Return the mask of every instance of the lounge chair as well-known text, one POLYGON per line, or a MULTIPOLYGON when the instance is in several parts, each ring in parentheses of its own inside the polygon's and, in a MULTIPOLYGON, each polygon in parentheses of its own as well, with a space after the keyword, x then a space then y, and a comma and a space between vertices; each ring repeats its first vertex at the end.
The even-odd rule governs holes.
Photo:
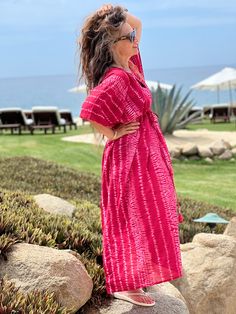
POLYGON ((60 114, 57 107, 36 106, 32 108, 32 115, 34 123, 31 128, 31 134, 33 134, 34 130, 37 129, 43 129, 45 134, 46 134, 48 129, 52 129, 52 133, 55 133, 55 128, 57 127, 61 128, 62 126, 64 130, 64 133, 66 133, 66 121, 60 117, 60 114))
POLYGON ((77 129, 77 125, 74 119, 73 119, 71 111, 66 109, 62 109, 60 110, 59 110, 61 117, 61 118, 65 119, 66 123, 66 125, 69 125, 71 131, 73 124, 74 126, 74 128, 77 129))
POLYGON ((30 109, 26 109, 28 110, 24 109, 23 111, 27 119, 32 119, 32 110, 30 109))
POLYGON ((9 129, 11 130, 11 134, 13 134, 14 130, 18 130, 18 134, 21 134, 22 129, 30 129, 33 123, 33 120, 26 117, 23 110, 20 108, 1 108, 0 111, 0 130, 9 129))
POLYGON ((204 113, 204 117, 205 116, 209 118, 211 123, 215 123, 219 121, 226 122, 230 122, 230 104, 226 103, 223 103, 219 104, 214 104, 203 108, 204 113))

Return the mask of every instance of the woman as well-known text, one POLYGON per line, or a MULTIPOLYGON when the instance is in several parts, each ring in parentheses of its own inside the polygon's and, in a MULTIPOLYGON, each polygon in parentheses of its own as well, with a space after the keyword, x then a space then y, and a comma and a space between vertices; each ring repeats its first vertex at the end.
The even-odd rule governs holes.
POLYGON ((115 297, 137 304, 145 306, 152 306, 156 303, 142 288, 163 282, 173 280, 182 276, 182 269, 178 226, 177 199, 174 186, 172 165, 166 143, 158 123, 158 118, 151 110, 151 94, 145 82, 143 69, 138 45, 141 37, 142 25, 140 20, 130 14, 120 6, 105 5, 86 19, 82 29, 80 41, 82 73, 88 88, 89 94, 82 105, 80 117, 89 121, 95 129, 108 138, 104 149, 102 161, 102 184, 100 205, 101 209, 103 241, 103 262, 106 279, 106 286, 107 292, 115 297))

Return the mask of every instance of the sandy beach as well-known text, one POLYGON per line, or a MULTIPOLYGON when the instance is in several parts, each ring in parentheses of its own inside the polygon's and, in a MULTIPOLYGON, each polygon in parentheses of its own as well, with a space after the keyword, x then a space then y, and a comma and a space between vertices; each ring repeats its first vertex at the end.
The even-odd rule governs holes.
MULTIPOLYGON (((206 129, 198 129, 193 131, 187 130, 177 130, 171 135, 165 135, 165 137, 168 148, 181 147, 189 143, 193 143, 197 145, 202 147, 206 147, 218 140, 222 139, 228 142, 233 146, 236 146, 236 132, 222 131, 210 131, 206 129)), ((78 142, 94 144, 96 143, 93 133, 86 134, 80 135, 70 136, 62 138, 62 140, 74 142, 78 142)), ((100 143, 104 146, 107 140, 107 138, 100 143)))

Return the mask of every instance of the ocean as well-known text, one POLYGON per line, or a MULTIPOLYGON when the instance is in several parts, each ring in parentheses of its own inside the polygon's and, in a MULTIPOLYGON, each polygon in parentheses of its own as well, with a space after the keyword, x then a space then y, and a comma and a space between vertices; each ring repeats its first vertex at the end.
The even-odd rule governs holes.
MULTIPOLYGON (((0 78, 0 108, 11 107, 20 107, 23 109, 31 109, 32 106, 56 106, 60 109, 68 109, 72 111, 74 117, 78 117, 82 103, 86 96, 85 94, 68 92, 69 89, 73 88, 76 84, 76 75, 46 75, 44 76, 21 77, 13 78, 0 78)), ((156 69, 149 69, 145 70, 145 76, 146 80, 152 80, 170 84, 176 84, 176 87, 182 87, 182 97, 190 90, 190 86, 221 70, 225 65, 219 65, 217 66, 187 67, 180 68, 156 69)), ((217 103, 217 92, 193 90, 192 91, 189 98, 194 100, 196 106, 201 107, 217 103)), ((229 102, 229 91, 220 91, 220 103, 229 102)), ((232 90, 233 102, 236 102, 236 90, 232 90)), ((231 65, 232 67, 236 67, 236 65, 231 65)))

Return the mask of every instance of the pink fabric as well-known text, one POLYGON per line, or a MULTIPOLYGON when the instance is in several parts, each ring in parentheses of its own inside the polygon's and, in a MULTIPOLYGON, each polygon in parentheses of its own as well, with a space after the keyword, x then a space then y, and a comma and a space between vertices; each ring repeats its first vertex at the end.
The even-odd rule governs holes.
POLYGON ((102 157, 102 184, 100 205, 101 209, 103 241, 103 262, 106 279, 106 287, 108 294, 117 291, 130 290, 149 286, 166 281, 170 281, 182 276, 182 266, 179 236, 176 192, 174 185, 172 164, 166 143, 158 122, 158 118, 151 110, 151 94, 144 80, 134 72, 138 70, 144 77, 140 53, 130 59, 131 73, 119 68, 111 68, 106 72, 101 84, 92 90, 82 105, 80 114, 81 118, 97 122, 105 126, 114 127, 121 123, 127 123, 133 121, 141 121, 140 127, 133 133, 121 137, 115 140, 107 140, 102 157))

